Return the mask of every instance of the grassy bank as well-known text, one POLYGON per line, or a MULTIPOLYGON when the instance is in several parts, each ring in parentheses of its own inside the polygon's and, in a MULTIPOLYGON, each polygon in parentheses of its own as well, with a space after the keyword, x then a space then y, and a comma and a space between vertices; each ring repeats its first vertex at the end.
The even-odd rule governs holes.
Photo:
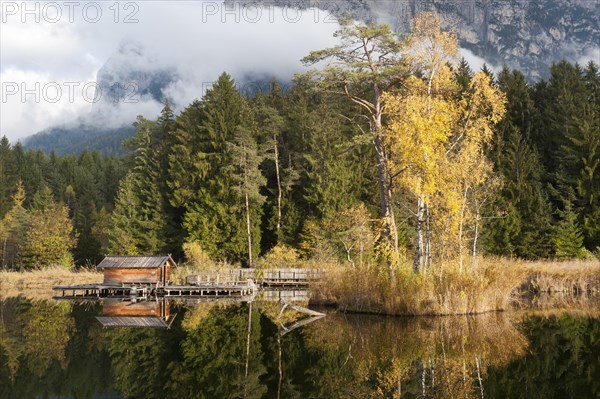
MULTIPOLYGON (((320 264, 295 260, 292 267, 325 268, 330 271, 321 283, 312 288, 311 305, 331 305, 346 311, 365 313, 397 315, 431 315, 472 314, 516 308, 523 301, 519 294, 553 293, 563 292, 571 299, 571 294, 600 293, 600 263, 579 261, 567 262, 528 262, 489 258, 480 260, 477 268, 459 272, 456 266, 446 265, 443 270, 435 269, 426 273, 414 274, 408 266, 393 272, 374 267, 353 268, 348 264, 320 264)), ((24 272, 0 272, 0 296, 4 298, 21 295, 37 299, 53 297, 53 285, 96 283, 102 282, 102 274, 94 271, 74 272, 61 268, 24 272)), ((207 270, 205 263, 203 268, 197 265, 185 265, 175 270, 171 280, 178 283, 185 282, 185 276, 203 271, 217 272, 232 265, 214 264, 207 270)), ((559 299, 556 307, 565 307, 564 299, 559 299)), ((555 307, 545 303, 541 308, 546 309, 555 307)), ((578 295, 578 301, 585 300, 586 295, 578 295)))
POLYGON ((102 282, 102 274, 98 272, 86 270, 75 272, 59 267, 54 267, 49 269, 20 272, 16 272, 0 271, 0 296, 3 298, 19 296, 24 296, 33 299, 46 299, 51 297, 56 294, 52 289, 53 286, 58 285, 92 284, 102 282))
POLYGON ((600 278, 600 265, 596 262, 544 262, 530 263, 512 260, 487 258, 479 261, 475 269, 467 269, 461 273, 455 265, 446 265, 443 270, 432 270, 426 273, 414 274, 408 265, 393 273, 376 268, 360 268, 339 267, 333 268, 322 283, 314 288, 311 302, 314 304, 335 306, 345 311, 393 315, 432 315, 473 314, 511 309, 521 293, 561 292, 576 293, 597 291, 600 278))
POLYGON ((580 294, 585 293, 600 292, 600 261, 576 261, 555 262, 549 261, 532 262, 520 264, 526 272, 527 277, 520 288, 523 291, 535 293, 575 293, 580 294))

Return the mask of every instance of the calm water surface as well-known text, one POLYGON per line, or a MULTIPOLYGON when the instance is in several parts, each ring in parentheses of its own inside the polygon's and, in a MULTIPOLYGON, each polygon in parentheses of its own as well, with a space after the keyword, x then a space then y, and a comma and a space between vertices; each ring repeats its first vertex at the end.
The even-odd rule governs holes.
POLYGON ((333 314, 303 325, 301 316, 288 309, 280 315, 281 305, 267 302, 216 304, 103 302, 77 304, 68 302, 34 301, 22 298, 8 298, 1 303, 0 346, 0 399, 55 398, 459 398, 600 398, 600 321, 585 313, 552 312, 535 315, 520 313, 492 314, 474 317, 394 318, 333 314), (119 327, 133 323, 170 324, 171 329, 119 327))

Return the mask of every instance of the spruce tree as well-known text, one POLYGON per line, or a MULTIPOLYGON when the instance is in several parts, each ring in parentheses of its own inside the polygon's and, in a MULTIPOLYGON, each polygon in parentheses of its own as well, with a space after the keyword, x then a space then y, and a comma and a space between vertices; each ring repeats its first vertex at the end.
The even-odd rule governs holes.
POLYGON ((583 247, 583 236, 581 228, 577 220, 577 215, 574 211, 570 202, 571 201, 566 201, 564 211, 558 211, 561 219, 554 232, 553 242, 555 246, 556 256, 559 259, 573 259, 581 256, 583 247))
POLYGON ((11 197, 14 189, 15 189, 17 181, 17 176, 15 168, 15 161, 12 148, 6 136, 2 136, 0 140, 0 219, 11 209, 12 203, 11 197))
POLYGON ((110 218, 110 227, 108 231, 108 250, 110 254, 117 255, 138 255, 142 253, 142 234, 141 227, 139 223, 140 219, 139 210, 141 205, 135 191, 136 187, 134 173, 130 173, 121 181, 115 204, 115 208, 110 218))
MULTIPOLYGON (((262 186, 259 176, 258 166, 261 162, 249 161, 255 154, 255 138, 250 139, 248 135, 255 135, 254 119, 246 100, 239 94, 231 77, 224 72, 207 92, 197 110, 187 109, 176 122, 174 138, 178 143, 169 157, 170 171, 169 186, 173 188, 172 205, 184 207, 183 225, 187 234, 187 240, 196 241, 215 258, 246 262, 248 258, 247 231, 247 217, 244 194, 241 202, 240 192, 249 192, 248 184, 242 184, 244 171, 240 166, 245 161, 246 178, 250 178, 253 185, 262 186), (178 149, 183 153, 180 159, 176 159, 178 149), (192 121, 200 122, 195 125, 192 121)), ((251 222, 253 226, 259 226, 261 218, 260 204, 258 200, 252 207, 258 212, 251 222)), ((260 244, 260 229, 252 228, 253 246, 260 244)))

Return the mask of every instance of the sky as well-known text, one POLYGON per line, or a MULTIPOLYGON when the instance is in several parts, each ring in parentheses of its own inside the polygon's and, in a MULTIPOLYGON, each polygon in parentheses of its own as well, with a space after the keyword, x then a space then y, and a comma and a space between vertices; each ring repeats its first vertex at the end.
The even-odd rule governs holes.
MULTIPOLYGON (((293 73, 306 70, 299 60, 311 51, 336 44, 333 34, 339 27, 336 20, 324 11, 313 9, 303 11, 266 6, 225 6, 219 1, 85 1, 27 2, 0 0, 0 77, 1 87, 0 110, 0 135, 5 135, 13 142, 49 127, 73 120, 90 111, 96 103, 101 103, 95 84, 98 71, 113 57, 112 65, 128 64, 139 70, 165 69, 176 72, 178 79, 167 88, 167 96, 179 99, 177 106, 181 107, 202 96, 203 91, 225 70, 235 78, 254 71, 283 80, 289 80, 293 73), (132 42, 138 53, 130 52, 131 57, 124 57, 117 52, 132 42)), ((137 98, 133 104, 120 104, 120 114, 111 119, 113 123, 133 121, 138 113, 154 119, 162 106, 154 101, 137 98)))

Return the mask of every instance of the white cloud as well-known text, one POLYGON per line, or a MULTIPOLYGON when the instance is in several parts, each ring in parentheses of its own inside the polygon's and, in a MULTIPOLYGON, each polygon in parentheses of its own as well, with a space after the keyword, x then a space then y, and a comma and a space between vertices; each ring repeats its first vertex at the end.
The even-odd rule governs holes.
POLYGON ((496 74, 502 70, 501 66, 491 64, 483 58, 476 55, 470 50, 463 48, 459 49, 460 56, 464 58, 467 61, 473 72, 477 72, 481 70, 485 63, 489 70, 496 74))
MULTIPOLYGON (((6 9, 6 2, 19 7, 26 3, 2 1, 0 80, 3 92, 0 104, 0 134, 5 134, 13 141, 80 115, 91 108, 81 89, 85 84, 95 81, 96 73, 124 42, 133 41, 145 48, 144 55, 127 59, 131 67, 143 70, 171 69, 181 78, 170 86, 167 94, 176 95, 180 108, 203 94, 202 90, 225 70, 237 78, 252 73, 287 79, 295 72, 304 70, 299 60, 310 51, 334 44, 333 32, 339 27, 327 13, 321 10, 297 10, 263 6, 259 9, 251 6, 232 8, 219 1, 78 2, 73 7, 62 1, 55 2, 61 9, 61 18, 54 22, 58 15, 43 10, 45 2, 28 2, 26 6, 33 10, 39 4, 39 23, 35 23, 35 15, 24 15, 22 10, 6 9), (73 102, 65 94, 56 102, 50 102, 40 91, 41 101, 21 101, 21 86, 31 89, 37 82, 41 88, 56 84, 63 87, 66 81, 79 83, 73 102), (102 17, 95 23, 89 22, 96 17, 96 4, 102 7, 102 17), (16 83, 19 93, 8 95, 16 83)), ((154 118, 160 105, 153 102, 143 101, 122 108, 117 116, 113 116, 112 122, 132 122, 139 113, 154 118)))

